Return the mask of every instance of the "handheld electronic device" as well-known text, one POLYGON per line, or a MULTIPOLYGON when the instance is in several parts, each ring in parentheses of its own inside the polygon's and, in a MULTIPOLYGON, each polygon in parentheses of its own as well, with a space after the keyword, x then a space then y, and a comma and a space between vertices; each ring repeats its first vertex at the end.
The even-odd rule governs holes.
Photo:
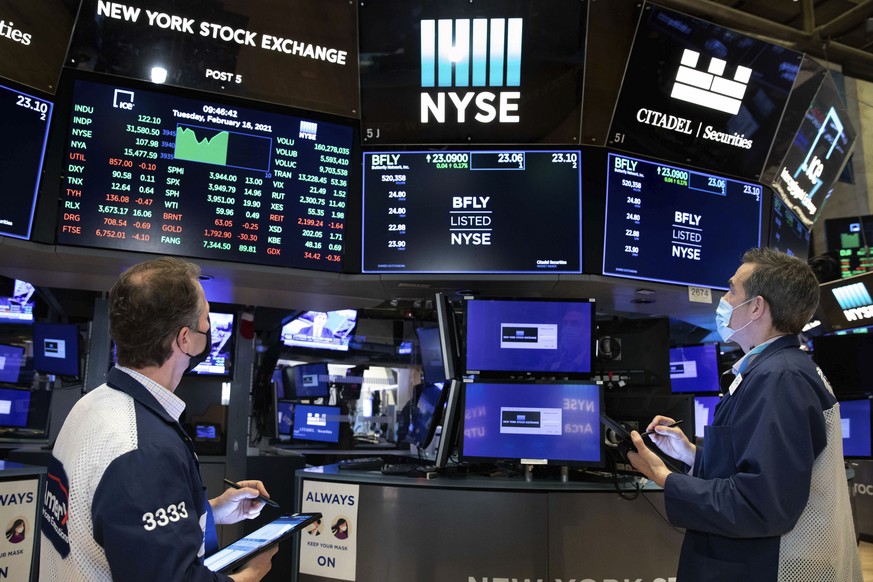
POLYGON ((285 514, 206 558, 203 563, 212 571, 226 573, 234 571, 257 554, 291 536, 322 517, 322 513, 297 513, 295 514, 285 514))

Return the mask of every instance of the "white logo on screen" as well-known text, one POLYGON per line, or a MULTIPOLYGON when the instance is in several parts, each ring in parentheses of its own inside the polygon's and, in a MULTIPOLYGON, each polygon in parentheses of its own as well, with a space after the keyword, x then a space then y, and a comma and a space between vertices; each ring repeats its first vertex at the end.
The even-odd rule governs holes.
POLYGON ((500 412, 501 423, 500 434, 557 435, 562 434, 562 410, 558 408, 533 408, 501 407, 500 412), (529 420, 539 415, 539 421, 529 420))
POLYGON ((311 413, 307 413, 306 422, 307 426, 315 426, 326 427, 327 423, 327 414, 325 413, 309 412, 311 413))
POLYGON ((558 324, 512 323, 501 323, 501 329, 500 348, 505 349, 542 349, 557 350, 558 324))
POLYGON ((128 110, 132 110, 134 106, 134 91, 115 89, 113 100, 113 107, 128 110))
POLYGON ((63 339, 45 338, 43 344, 43 352, 46 357, 56 358, 61 359, 65 359, 65 340, 63 339))
POLYGON ((318 127, 316 122, 306 121, 301 120, 300 125, 299 133, 299 137, 302 139, 317 140, 317 131, 318 127))
POLYGON ((737 66, 733 80, 723 77, 727 64, 724 60, 712 57, 705 72, 697 69, 701 53, 685 48, 670 97, 734 115, 738 114, 752 71, 749 67, 737 66))

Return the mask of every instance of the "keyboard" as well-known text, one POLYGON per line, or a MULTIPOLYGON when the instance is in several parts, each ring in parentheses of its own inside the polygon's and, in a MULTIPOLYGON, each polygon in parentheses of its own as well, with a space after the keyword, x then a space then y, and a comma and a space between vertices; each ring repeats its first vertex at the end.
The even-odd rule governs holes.
POLYGON ((337 462, 338 469, 345 470, 380 470, 386 462, 380 457, 357 457, 359 458, 344 459, 337 462))
POLYGON ((383 475, 399 476, 420 477, 424 476, 430 472, 435 471, 435 467, 430 466, 419 463, 399 463, 395 464, 386 464, 380 469, 383 475))

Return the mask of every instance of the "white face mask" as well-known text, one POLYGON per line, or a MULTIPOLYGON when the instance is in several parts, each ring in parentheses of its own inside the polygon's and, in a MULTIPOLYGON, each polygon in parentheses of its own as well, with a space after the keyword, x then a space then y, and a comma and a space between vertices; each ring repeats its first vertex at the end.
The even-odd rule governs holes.
POLYGON ((717 331, 724 342, 728 342, 733 337, 735 333, 739 332, 750 324, 751 320, 741 328, 736 330, 730 328, 729 325, 733 310, 752 301, 754 297, 748 299, 735 307, 731 305, 722 297, 719 302, 716 312, 716 325, 717 331))

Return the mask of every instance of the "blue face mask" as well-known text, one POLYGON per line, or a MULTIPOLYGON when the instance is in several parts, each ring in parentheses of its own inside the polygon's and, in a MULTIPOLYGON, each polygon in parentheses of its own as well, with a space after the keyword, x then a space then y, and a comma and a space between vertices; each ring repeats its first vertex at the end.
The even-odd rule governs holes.
POLYGON ((722 297, 719 302, 716 312, 716 327, 717 331, 724 342, 728 342, 733 337, 735 333, 739 332, 750 324, 751 320, 741 328, 737 330, 731 329, 729 326, 733 310, 753 300, 753 297, 734 307, 731 305, 722 297))

